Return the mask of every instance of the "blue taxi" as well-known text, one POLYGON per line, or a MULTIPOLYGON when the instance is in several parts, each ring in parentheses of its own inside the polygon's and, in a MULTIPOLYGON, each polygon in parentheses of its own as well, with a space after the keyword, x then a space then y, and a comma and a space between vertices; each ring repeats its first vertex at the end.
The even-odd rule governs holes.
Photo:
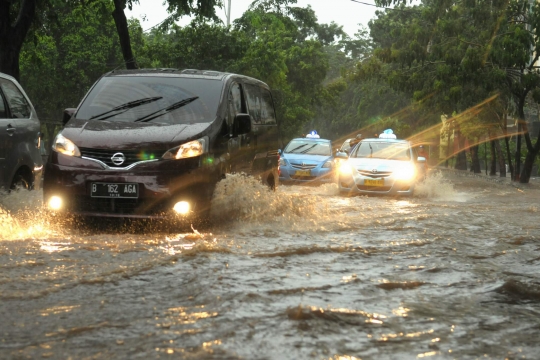
POLYGON ((280 174, 279 179, 281 183, 294 183, 298 184, 307 183, 330 183, 334 181, 334 158, 332 152, 332 144, 330 140, 320 138, 316 131, 313 131, 304 138, 296 138, 290 141, 281 153, 279 165, 280 174))

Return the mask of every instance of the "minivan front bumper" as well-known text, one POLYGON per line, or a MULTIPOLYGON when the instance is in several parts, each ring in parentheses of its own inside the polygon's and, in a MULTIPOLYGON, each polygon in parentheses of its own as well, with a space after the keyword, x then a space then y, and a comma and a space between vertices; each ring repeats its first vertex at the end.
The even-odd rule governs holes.
POLYGON ((202 212, 209 205, 213 190, 213 186, 217 181, 216 167, 211 165, 202 165, 201 157, 178 160, 159 160, 141 164, 128 170, 104 169, 96 162, 89 160, 67 156, 53 152, 46 166, 43 188, 44 192, 44 203, 47 205, 53 196, 61 199, 62 205, 57 211, 68 212, 75 215, 103 217, 147 218, 163 218, 172 215, 174 205, 179 201, 188 201, 192 208, 202 212), (93 183, 120 184, 138 184, 138 194, 135 198, 123 197, 95 197, 91 195, 91 188, 93 183))

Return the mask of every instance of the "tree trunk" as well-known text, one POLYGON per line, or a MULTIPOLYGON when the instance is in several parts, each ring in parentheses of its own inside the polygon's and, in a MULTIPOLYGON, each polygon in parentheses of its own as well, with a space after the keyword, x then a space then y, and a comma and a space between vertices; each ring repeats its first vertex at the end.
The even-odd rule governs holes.
POLYGON ((514 166, 512 163, 512 155, 510 151, 510 138, 508 135, 508 114, 504 114, 504 126, 503 130, 504 136, 504 143, 506 146, 506 158, 508 161, 508 169, 510 172, 510 179, 514 180, 514 166))
POLYGON ((479 161, 478 149, 479 145, 475 145, 470 148, 471 154, 471 170, 475 173, 481 173, 480 160, 479 161))
POLYGON ((491 140, 490 143, 490 157, 491 155, 490 164, 490 171, 489 175, 492 176, 496 176, 497 158, 496 154, 495 145, 496 140, 491 140))
POLYGON ((19 57, 22 46, 35 15, 36 0, 22 0, 16 21, 12 20, 10 14, 11 14, 10 7, 13 2, 0 0, 0 72, 10 75, 19 80, 20 76, 19 65, 19 57))
POLYGON ((520 176, 521 158, 521 120, 518 120, 518 130, 516 143, 515 158, 515 168, 513 181, 519 181, 520 176))
POLYGON ((458 148, 458 152, 456 156, 456 160, 455 169, 462 170, 467 170, 467 161, 465 145, 465 139, 461 134, 459 130, 455 130, 455 134, 457 134, 458 148))
POLYGON ((497 157, 498 158, 500 173, 499 171, 500 177, 506 178, 506 167, 505 160, 500 144, 499 139, 495 139, 494 141, 497 157))
POLYGON ((133 55, 131 46, 128 26, 127 19, 125 15, 124 10, 126 6, 125 0, 114 0, 115 9, 112 14, 114 19, 119 37, 122 52, 125 63, 127 69, 137 69, 138 66, 133 55))
POLYGON ((530 179, 534 162, 540 151, 540 128, 537 138, 536 144, 533 146, 531 142, 527 124, 524 122, 524 132, 526 140, 528 151, 523 165, 523 169, 520 175, 520 180, 519 178, 520 183, 528 183, 530 179))

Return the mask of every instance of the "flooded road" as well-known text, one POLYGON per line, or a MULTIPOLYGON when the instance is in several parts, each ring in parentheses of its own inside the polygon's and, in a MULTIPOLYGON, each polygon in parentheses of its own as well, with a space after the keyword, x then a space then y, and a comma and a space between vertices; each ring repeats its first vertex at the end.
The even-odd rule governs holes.
POLYGON ((118 222, 117 229, 90 229, 39 213, 40 192, 4 195, 0 217, 0 350, 0 358, 107 359, 203 358, 208 359, 385 359, 452 358, 537 359, 540 352, 540 242, 539 227, 540 187, 517 187, 480 178, 436 173, 417 189, 417 194, 409 200, 380 197, 340 197, 334 185, 318 187, 281 186, 275 196, 255 181, 234 175, 221 182, 212 205, 213 223, 184 233, 163 231, 158 224, 142 232, 118 222))

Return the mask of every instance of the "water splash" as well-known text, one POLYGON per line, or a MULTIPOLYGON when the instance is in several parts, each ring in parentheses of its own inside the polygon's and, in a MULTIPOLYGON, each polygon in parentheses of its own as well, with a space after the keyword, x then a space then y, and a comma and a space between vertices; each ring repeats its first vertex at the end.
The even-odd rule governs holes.
POLYGON ((280 188, 275 192, 271 190, 257 179, 243 174, 230 174, 217 185, 212 202, 211 218, 215 221, 239 221, 246 220, 254 222, 265 221, 302 218, 312 219, 317 216, 317 196, 304 196, 300 194, 289 194, 280 188))
POLYGON ((42 191, 37 191, 18 190, 7 193, 5 192, 0 193, 0 240, 42 239, 45 238, 58 237, 58 231, 60 227, 54 225, 58 220, 51 215, 44 212, 42 205, 42 191))
POLYGON ((432 171, 426 179, 415 186, 415 196, 420 197, 428 198, 439 201, 444 201, 465 202, 466 200, 465 196, 455 190, 453 184, 447 179, 443 175, 441 171, 432 171))

